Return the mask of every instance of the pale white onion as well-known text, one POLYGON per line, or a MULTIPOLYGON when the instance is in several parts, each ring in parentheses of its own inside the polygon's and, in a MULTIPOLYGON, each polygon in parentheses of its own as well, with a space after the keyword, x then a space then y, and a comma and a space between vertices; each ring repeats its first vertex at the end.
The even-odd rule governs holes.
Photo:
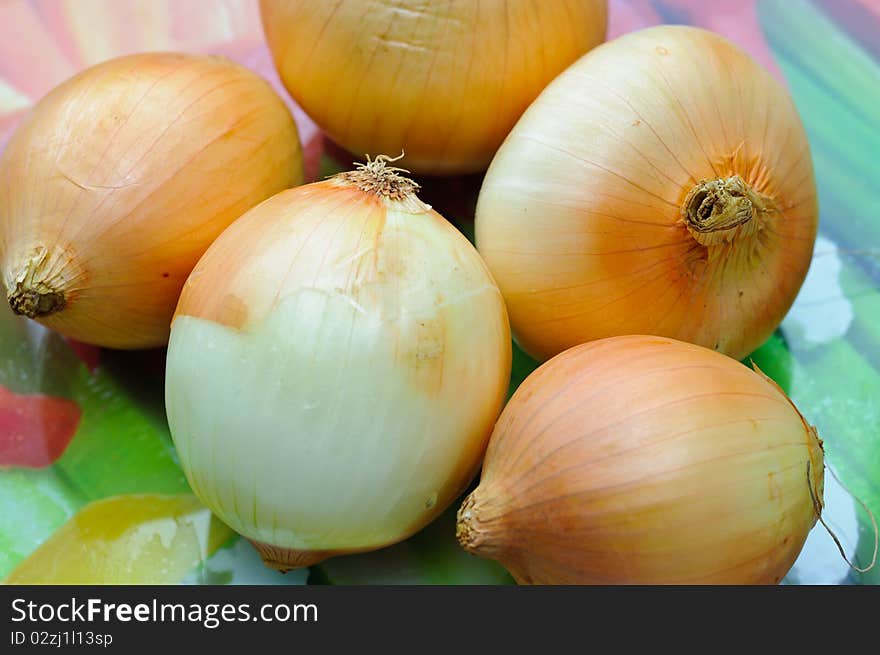
POLYGON ((284 569, 313 563, 331 554, 372 549, 401 540, 431 521, 460 493, 475 474, 508 386, 511 353, 508 323, 501 295, 475 249, 457 230, 408 191, 363 190, 344 179, 336 178, 280 193, 250 211, 219 237, 196 267, 185 286, 173 325, 168 353, 166 402, 169 422, 184 470, 196 494, 230 526, 253 541, 269 565, 284 569))

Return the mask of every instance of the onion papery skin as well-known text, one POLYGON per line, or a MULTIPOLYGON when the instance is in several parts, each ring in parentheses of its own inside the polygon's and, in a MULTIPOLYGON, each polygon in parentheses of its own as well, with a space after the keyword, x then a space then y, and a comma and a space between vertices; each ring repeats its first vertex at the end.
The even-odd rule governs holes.
POLYGON ((785 316, 803 282, 811 260, 818 220, 816 191, 808 141, 795 108, 785 89, 752 59, 721 36, 697 28, 665 25, 630 33, 593 49, 556 78, 526 111, 495 156, 481 188, 476 211, 476 243, 505 296, 516 342, 541 362, 586 340, 629 334, 657 334, 702 345, 740 360, 764 342, 785 316), (721 220, 703 228, 688 223, 688 210, 707 196, 694 191, 715 181, 748 190, 750 216, 744 224, 721 220))
POLYGON ((305 0, 261 0, 260 7, 265 34, 281 79, 293 98, 333 140, 356 155, 405 152, 402 166, 422 174, 450 174, 483 171, 517 119, 543 88, 571 62, 606 39, 607 0, 543 0, 537 3, 512 0, 403 0, 392 4, 383 0, 360 0, 316 3, 305 0))
POLYGON ((821 510, 824 475, 823 443, 781 389, 770 379, 721 354, 696 345, 660 337, 633 335, 599 340, 569 349, 538 368, 518 389, 505 408, 490 439, 480 483, 459 509, 458 536, 469 551, 500 561, 521 584, 777 584, 792 566, 821 510))
POLYGON ((185 285, 172 327, 167 360, 166 409, 175 444, 192 489, 220 518, 255 544, 268 565, 283 570, 312 564, 335 554, 371 550, 402 540, 430 522, 462 492, 477 472, 489 435, 505 399, 512 361, 509 325, 501 295, 473 246, 448 221, 412 196, 397 201, 353 187, 335 178, 280 193, 244 215, 211 245, 185 285))
POLYGON ((147 53, 116 58, 82 71, 46 95, 21 124, 0 158, 0 256, 4 281, 12 308, 78 341, 101 346, 126 349, 157 347, 167 343, 171 319, 184 281, 200 256, 222 230, 247 210, 280 190, 302 183, 302 156, 296 125, 282 99, 262 77, 223 57, 165 53, 147 53))

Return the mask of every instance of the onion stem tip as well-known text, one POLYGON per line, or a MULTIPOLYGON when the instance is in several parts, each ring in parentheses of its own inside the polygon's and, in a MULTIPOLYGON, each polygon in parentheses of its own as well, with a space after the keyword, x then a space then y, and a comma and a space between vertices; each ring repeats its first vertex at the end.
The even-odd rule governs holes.
POLYGON ((25 316, 29 318, 38 318, 47 316, 59 311, 66 306, 66 298, 63 292, 48 290, 33 289, 18 283, 15 288, 7 297, 10 307, 16 314, 25 316))
POLYGON ((399 159, 403 156, 402 152, 398 157, 392 158, 386 155, 379 155, 372 159, 366 154, 367 163, 355 163, 356 170, 336 174, 332 178, 348 185, 354 186, 364 192, 373 193, 378 196, 392 200, 405 200, 412 196, 421 187, 415 182, 399 173, 410 173, 405 169, 386 165, 399 159))
POLYGON ((682 207, 682 216, 688 229, 697 241, 703 245, 714 245, 718 240, 719 235, 727 234, 731 238, 738 234, 750 234, 762 226, 753 223, 760 213, 771 211, 774 207, 772 200, 757 193, 738 174, 731 177, 703 180, 689 192, 682 207), (749 229, 734 230, 752 222, 749 229))
POLYGON ((465 500, 457 512, 456 537, 462 547, 469 552, 475 552, 479 547, 479 535, 478 520, 474 512, 475 499, 472 493, 465 500))

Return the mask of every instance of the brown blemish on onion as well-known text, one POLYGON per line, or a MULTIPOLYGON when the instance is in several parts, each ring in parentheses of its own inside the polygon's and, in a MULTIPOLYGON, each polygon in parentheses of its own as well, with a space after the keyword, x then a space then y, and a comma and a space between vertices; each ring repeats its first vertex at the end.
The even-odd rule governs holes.
POLYGON ((777 382, 764 373, 755 362, 751 360, 751 367, 763 380, 771 385, 787 402, 797 414, 805 430, 806 444, 808 453, 807 468, 807 481, 816 514, 816 518, 821 520, 820 516, 824 506, 824 445, 815 426, 809 423, 788 395, 777 382))
POLYGON ((782 489, 776 479, 776 475, 772 472, 768 472, 768 483, 769 497, 771 501, 776 501, 780 503, 783 501, 783 496, 782 489))
POLYGON ((242 298, 230 293, 223 296, 214 319, 217 323, 240 330, 247 322, 249 313, 247 304, 242 298))
POLYGON ((445 323, 439 309, 437 316, 417 321, 415 332, 415 348, 413 354, 413 360, 417 387, 430 394, 439 394, 443 385, 443 374, 446 344, 446 330, 445 323))

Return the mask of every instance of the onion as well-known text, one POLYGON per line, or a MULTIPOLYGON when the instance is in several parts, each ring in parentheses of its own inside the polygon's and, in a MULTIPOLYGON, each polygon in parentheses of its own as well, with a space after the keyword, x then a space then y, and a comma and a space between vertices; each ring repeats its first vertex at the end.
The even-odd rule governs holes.
POLYGON ((302 182, 302 160, 296 126, 283 101, 260 76, 224 58, 166 53, 151 53, 116 58, 83 71, 45 96, 20 126, 0 158, 0 265, 11 308, 79 341, 118 349, 162 346, 167 340, 173 311, 185 278, 211 241, 241 213, 276 192, 302 182))
POLYGON ((622 336, 573 347, 541 366, 521 385, 504 410, 490 439, 480 484, 459 509, 458 538, 467 551, 500 561, 521 584, 767 584, 779 582, 794 562, 821 511, 824 474, 823 443, 780 388, 766 376, 714 351, 692 344, 654 336, 622 336))
POLYGON ((608 0, 544 0, 535 3, 512 0, 447 0, 443 2, 365 0, 320 3, 301 0, 260 0, 261 15, 266 36, 282 81, 298 104, 339 144, 355 153, 406 152, 405 165, 416 172, 441 174, 472 172, 485 169, 499 145, 524 110, 554 76, 605 38, 608 0))
POLYGON ((494 158, 479 194, 476 216, 476 243, 505 296, 515 339, 533 357, 543 360, 588 340, 627 334, 656 334, 699 344, 741 359, 767 339, 791 306, 809 268, 817 227, 817 199, 808 143, 793 103, 783 88, 759 65, 722 37, 701 29, 679 26, 660 26, 628 34, 592 50, 553 81, 524 114, 494 158))
POLYGON ((333 554, 371 550, 402 540, 428 523, 457 497, 477 472, 490 433, 506 395, 511 363, 510 330, 501 295, 475 248, 453 226, 415 197, 416 185, 380 158, 357 170, 275 195, 237 220, 209 248, 185 284, 172 326, 166 368, 166 409, 174 441, 192 490, 225 522, 254 543, 267 565, 283 570, 313 564, 333 554))

